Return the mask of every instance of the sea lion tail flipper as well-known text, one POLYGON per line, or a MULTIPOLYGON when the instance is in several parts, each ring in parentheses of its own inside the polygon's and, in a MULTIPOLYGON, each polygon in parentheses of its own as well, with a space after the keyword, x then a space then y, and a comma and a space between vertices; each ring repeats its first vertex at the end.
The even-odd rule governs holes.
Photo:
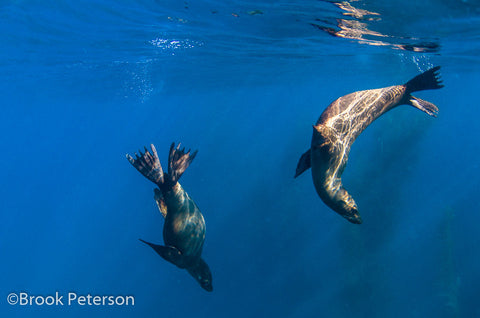
POLYGON ((135 159, 128 154, 126 156, 129 162, 143 175, 148 179, 158 185, 162 185, 164 182, 164 175, 157 153, 155 148, 153 144, 151 144, 152 153, 144 146, 145 151, 143 154, 139 149, 139 155, 135 152, 135 159))
POLYGON ((168 164, 168 176, 169 180, 173 185, 177 182, 184 172, 188 167, 195 157, 198 151, 196 150, 193 152, 191 154, 189 149, 186 153, 184 148, 180 150, 180 142, 176 148, 174 143, 172 143, 170 148, 168 164))
POLYGON ((434 105, 434 104, 416 97, 412 96, 410 96, 410 101, 409 99, 408 104, 424 112, 433 117, 437 117, 438 111, 438 107, 434 105))
POLYGON ((302 173, 310 168, 311 168, 311 151, 309 148, 301 157, 297 165, 296 172, 294 178, 295 178, 302 174, 302 173))
POLYGON ((155 244, 139 239, 142 242, 148 245, 154 249, 160 256, 169 262, 181 268, 185 268, 184 262, 184 258, 180 251, 176 248, 172 246, 164 246, 155 244))
POLYGON ((167 207, 163 196, 161 191, 157 188, 155 188, 154 191, 154 198, 161 213, 164 218, 167 216, 167 207))
POLYGON ((443 87, 442 82, 439 77, 438 71, 440 68, 440 66, 435 66, 437 67, 432 68, 421 74, 416 76, 405 84, 407 93, 424 90, 433 89, 438 89, 443 87))

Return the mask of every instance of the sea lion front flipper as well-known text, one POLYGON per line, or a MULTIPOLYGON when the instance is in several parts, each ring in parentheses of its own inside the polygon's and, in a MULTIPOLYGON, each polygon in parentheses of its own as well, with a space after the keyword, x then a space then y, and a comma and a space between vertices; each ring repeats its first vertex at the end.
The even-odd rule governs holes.
POLYGON ((161 213, 164 218, 166 218, 167 214, 167 206, 165 202, 161 191, 157 188, 155 188, 154 191, 154 198, 161 213))
POLYGON ((294 178, 296 178, 297 177, 310 168, 311 168, 311 151, 309 148, 301 157, 297 165, 296 172, 294 178))
POLYGON ((416 97, 412 96, 410 96, 410 100, 409 100, 408 104, 424 112, 433 117, 437 117, 438 111, 438 107, 434 105, 434 104, 416 97))
POLYGON ((161 257, 175 265, 181 268, 185 268, 184 262, 184 258, 180 251, 176 248, 172 246, 163 246, 144 241, 145 240, 139 239, 142 242, 148 245, 154 249, 161 257))

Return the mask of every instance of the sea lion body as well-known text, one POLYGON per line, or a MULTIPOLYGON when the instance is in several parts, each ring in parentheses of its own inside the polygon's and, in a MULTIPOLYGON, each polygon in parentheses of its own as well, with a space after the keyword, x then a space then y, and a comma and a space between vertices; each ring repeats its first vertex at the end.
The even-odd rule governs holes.
MULTIPOLYGON (((182 187, 179 182, 170 190, 162 191, 162 195, 166 206, 167 212, 163 229, 163 237, 166 246, 175 246, 182 254, 187 262, 190 259, 195 259, 200 257, 202 252, 206 229, 204 218, 194 201, 182 187)), ((156 200, 158 203, 158 193, 156 193, 156 200)))
POLYGON ((324 203, 352 223, 360 224, 362 221, 355 201, 342 185, 341 176, 346 166, 351 146, 355 140, 367 126, 384 113, 400 105, 405 104, 413 106, 436 118, 438 109, 434 104, 411 96, 411 92, 427 89, 443 88, 435 72, 440 68, 436 67, 414 78, 405 84, 376 89, 355 92, 341 97, 336 100, 327 107, 313 127, 313 134, 310 149, 302 155, 298 164, 295 177, 311 167, 314 185, 318 194, 324 203))
POLYGON ((202 214, 193 200, 182 187, 178 181, 177 184, 170 190, 162 193, 168 211, 163 228, 163 239, 166 245, 175 246, 187 260, 191 258, 198 258, 202 253, 203 243, 205 240, 205 221, 202 214))
POLYGON ((168 173, 163 172, 155 147, 151 145, 152 153, 145 148, 145 153, 140 152, 140 156, 136 155, 135 159, 127 154, 127 158, 132 165, 147 178, 156 184, 158 188, 154 189, 154 197, 159 209, 165 220, 163 230, 163 235, 165 246, 158 245, 141 240, 153 248, 161 257, 179 267, 188 271, 206 291, 212 291, 212 277, 209 267, 201 257, 206 231, 205 221, 203 216, 195 202, 182 187, 178 180, 193 160, 197 152, 185 152, 172 144, 170 148, 168 167, 168 173))

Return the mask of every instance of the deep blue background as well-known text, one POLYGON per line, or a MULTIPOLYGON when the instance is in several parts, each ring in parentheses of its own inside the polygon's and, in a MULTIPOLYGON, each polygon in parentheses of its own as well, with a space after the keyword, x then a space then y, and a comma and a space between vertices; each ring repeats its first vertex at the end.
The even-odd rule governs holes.
POLYGON ((359 19, 374 31, 388 35, 388 45, 376 46, 349 39, 334 38, 309 24, 344 17, 341 10, 331 3, 318 1, 234 2, 122 1, 97 2, 4 1, 0 6, 0 84, 1 103, 0 128, 1 163, 0 316, 9 317, 209 317, 478 317, 480 213, 478 96, 480 64, 477 54, 480 7, 467 2, 436 1, 414 4, 351 2, 355 6, 381 13, 381 20, 359 19), (445 88, 415 94, 441 108, 437 120, 405 105, 377 119, 355 142, 342 180, 359 205, 364 224, 352 225, 324 205, 315 192, 309 172, 293 180, 297 159, 309 147, 312 125, 330 101, 353 91, 399 84, 434 65, 441 65, 445 88), (125 155, 153 142, 164 165, 172 140, 200 151, 182 179, 182 184, 202 210, 208 226, 203 256, 213 270, 214 293, 205 293, 187 273, 164 261, 137 238, 161 243, 163 221, 153 199, 153 185, 128 164, 125 155), (135 307, 87 307, 9 306, 6 301, 8 293, 25 291, 32 295, 66 294, 135 295, 135 307), (394 48, 400 42, 437 42, 436 52, 412 52, 394 48), (247 14, 258 9, 264 14, 247 14))

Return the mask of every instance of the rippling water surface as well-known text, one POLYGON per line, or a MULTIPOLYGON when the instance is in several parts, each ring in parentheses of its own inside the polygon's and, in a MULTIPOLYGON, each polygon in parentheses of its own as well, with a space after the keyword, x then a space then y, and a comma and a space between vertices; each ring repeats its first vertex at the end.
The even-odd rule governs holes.
POLYGON ((2 9, 2 41, 5 47, 2 51, 2 64, 6 67, 33 66, 58 67, 114 67, 123 63, 146 63, 157 69, 191 74, 192 68, 212 74, 223 71, 242 72, 248 66, 263 68, 266 64, 270 73, 271 63, 309 65, 323 63, 326 57, 350 55, 398 55, 403 51, 465 59, 476 59, 478 44, 479 6, 473 1, 429 1, 422 3, 371 2, 359 1, 317 1, 296 1, 254 2, 237 1, 226 3, 211 1, 188 2, 178 1, 139 1, 133 4, 127 1, 105 1, 101 2, 79 1, 75 3, 26 1, 4 2, 2 9))
POLYGON ((148 317, 480 317, 478 302, 480 237, 477 231, 480 189, 477 94, 480 70, 480 3, 470 0, 378 1, 17 1, 0 2, 0 91, 2 95, 0 179, 3 183, 0 204, 2 213, 0 249, 3 256, 0 307, 1 317, 148 317), (342 181, 358 202, 364 224, 351 225, 324 205, 315 192, 309 172, 293 180, 297 159, 310 146, 311 126, 334 99, 354 91, 400 84, 435 65, 440 65, 445 88, 417 93, 419 97, 438 105, 440 112, 436 120, 408 106, 399 107, 376 120, 354 143, 342 181), (187 273, 169 264, 138 241, 138 237, 161 245, 163 221, 153 200, 153 186, 128 164, 125 155, 153 142, 164 166, 172 140, 200 151, 181 182, 205 215, 207 230, 203 255, 212 270, 214 293, 204 292, 187 273), (7 296, 23 293, 45 297, 56 294, 135 296, 135 305, 9 305, 7 296))

